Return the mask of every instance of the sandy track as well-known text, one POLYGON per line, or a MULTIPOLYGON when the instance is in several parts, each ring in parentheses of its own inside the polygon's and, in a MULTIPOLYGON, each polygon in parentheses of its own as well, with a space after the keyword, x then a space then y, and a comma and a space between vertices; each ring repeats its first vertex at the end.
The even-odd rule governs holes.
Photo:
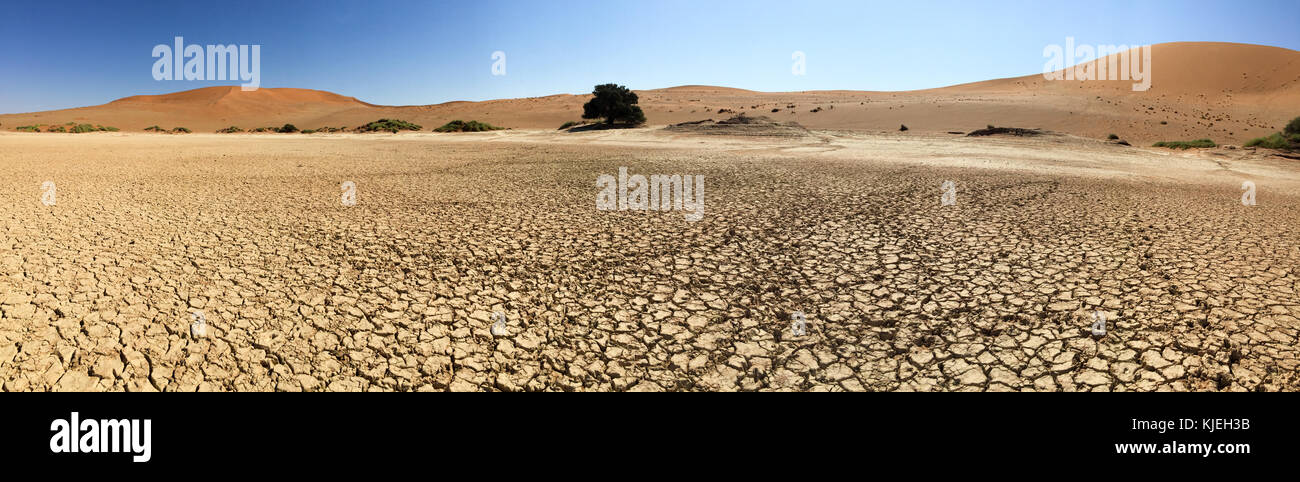
POLYGON ((1026 140, 852 134, 823 131, 796 141, 680 136, 648 131, 611 131, 569 135, 523 131, 477 135, 303 136, 0 135, 0 313, 0 382, 9 390, 1297 390, 1300 318, 1297 171, 1290 162, 1240 150, 1174 154, 1061 137, 1026 140), (641 174, 703 174, 707 178, 705 219, 688 223, 680 213, 604 212, 595 210, 595 178, 622 167, 641 174), (1089 336, 1090 313, 1100 310, 1112 321, 1105 337, 1089 336), (349 179, 358 185, 358 205, 341 206, 339 184, 349 179), (956 206, 941 206, 939 186, 946 179, 958 183, 956 206), (1241 206, 1241 180, 1258 183, 1258 206, 1241 206), (57 183, 57 206, 40 204, 43 181, 57 183), (205 313, 207 336, 191 336, 192 310, 205 313), (807 335, 793 335, 790 318, 796 310, 807 315, 807 335), (506 334, 491 332, 493 311, 507 314, 506 334))

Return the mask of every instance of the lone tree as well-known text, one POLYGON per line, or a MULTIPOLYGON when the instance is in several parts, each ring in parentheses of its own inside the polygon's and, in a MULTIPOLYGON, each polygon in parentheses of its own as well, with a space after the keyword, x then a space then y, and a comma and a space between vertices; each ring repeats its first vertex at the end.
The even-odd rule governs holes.
POLYGON ((605 124, 613 124, 618 121, 633 125, 643 124, 646 120, 645 116, 641 108, 637 106, 638 98, 636 94, 624 86, 613 84, 596 85, 593 91, 593 99, 584 105, 583 119, 595 119, 604 118, 605 124))

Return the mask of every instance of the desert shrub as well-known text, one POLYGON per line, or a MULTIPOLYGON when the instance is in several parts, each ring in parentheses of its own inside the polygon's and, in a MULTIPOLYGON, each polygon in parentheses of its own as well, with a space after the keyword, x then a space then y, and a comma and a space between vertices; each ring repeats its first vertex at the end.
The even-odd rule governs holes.
POLYGON ((900 127, 899 131, 907 131, 910 129, 905 125, 900 125, 900 127))
POLYGON ((71 128, 70 133, 79 133, 94 132, 98 130, 96 127, 89 124, 78 124, 71 128))
POLYGON ((1285 135, 1281 133, 1275 133, 1270 136, 1252 139, 1244 144, 1247 147, 1259 147, 1282 150, 1300 150, 1300 134, 1295 134, 1285 135))
POLYGON ((1300 135, 1300 117, 1296 117, 1288 123, 1283 132, 1289 135, 1300 135))
POLYGON ((54 126, 49 128, 48 128, 46 132, 62 133, 66 133, 67 129, 63 126, 54 126))
POLYGON ((244 132, 243 129, 236 126, 232 126, 225 128, 215 131, 218 133, 237 133, 244 132))
POLYGON ((300 131, 303 134, 312 134, 317 132, 316 130, 312 129, 308 129, 300 131))
POLYGON ((121 129, 115 127, 109 126, 107 126, 102 128, 102 130, 110 132, 117 132, 121 129))
POLYGON ((1161 141, 1153 144, 1153 147, 1162 147, 1176 149, 1203 148, 1212 148, 1218 145, 1210 139, 1199 139, 1192 141, 1161 141))
POLYGON ((567 121, 559 127, 559 130, 562 130, 579 125, 581 124, 577 121, 567 121))
POLYGON ((171 130, 172 133, 190 133, 193 132, 189 129, 185 127, 176 127, 171 130))
POLYGON ((165 130, 160 127, 156 125, 148 127, 147 127, 143 130, 147 131, 164 132, 165 130))
POLYGON ((282 133, 294 133, 300 131, 297 127, 291 124, 287 123, 275 131, 282 133))
POLYGON ((1112 134, 1108 134, 1107 139, 1110 140, 1118 140, 1119 138, 1120 137, 1115 134, 1111 133, 1112 134))
POLYGON ((638 125, 646 122, 645 116, 641 108, 637 105, 638 101, 637 95, 626 87, 610 83, 595 86, 592 99, 583 106, 584 112, 582 119, 598 119, 603 118, 606 125, 620 122, 632 125, 638 125))
POLYGON ((362 126, 358 127, 358 131, 363 132, 374 132, 385 131, 393 133, 403 130, 407 130, 418 131, 422 129, 422 126, 401 120, 397 119, 380 119, 362 126))
POLYGON ((28 125, 26 126, 21 126, 14 128, 18 131, 33 132, 40 132, 40 125, 28 125))
POLYGON ((434 129, 435 132, 480 132, 485 131, 500 130, 504 128, 473 120, 469 121, 454 120, 438 128, 434 129))

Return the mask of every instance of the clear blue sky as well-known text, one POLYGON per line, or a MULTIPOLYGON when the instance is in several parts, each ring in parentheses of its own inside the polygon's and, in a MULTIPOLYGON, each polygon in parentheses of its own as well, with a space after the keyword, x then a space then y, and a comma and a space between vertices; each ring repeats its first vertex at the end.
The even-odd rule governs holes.
POLYGON ((1081 44, 1148 44, 1175 41, 1222 41, 1271 45, 1300 50, 1300 22, 1296 0, 1228 1, 1039 1, 925 0, 768 1, 656 0, 592 2, 526 1, 330 1, 262 0, 254 2, 24 2, 6 6, 0 21, 0 113, 15 113, 99 104, 130 95, 164 93, 239 82, 154 81, 152 47, 182 35, 188 44, 262 44, 262 86, 311 88, 332 91, 373 103, 398 105, 589 92, 594 83, 617 82, 640 90, 688 84, 721 85, 768 92, 829 89, 909 90, 1042 72, 1044 47, 1072 36, 1081 44), (507 52, 506 76, 491 76, 492 51, 507 52), (792 52, 806 52, 807 75, 791 75, 792 52))

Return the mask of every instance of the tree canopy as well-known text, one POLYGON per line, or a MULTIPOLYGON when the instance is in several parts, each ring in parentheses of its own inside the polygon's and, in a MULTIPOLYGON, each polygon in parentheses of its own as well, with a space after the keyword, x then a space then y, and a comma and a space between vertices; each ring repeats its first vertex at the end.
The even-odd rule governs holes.
POLYGON ((583 106, 584 112, 582 118, 587 119, 596 119, 603 118, 606 124, 620 122, 635 125, 642 124, 647 120, 641 108, 637 106, 638 96, 626 87, 610 83, 596 86, 593 91, 593 98, 583 106))

